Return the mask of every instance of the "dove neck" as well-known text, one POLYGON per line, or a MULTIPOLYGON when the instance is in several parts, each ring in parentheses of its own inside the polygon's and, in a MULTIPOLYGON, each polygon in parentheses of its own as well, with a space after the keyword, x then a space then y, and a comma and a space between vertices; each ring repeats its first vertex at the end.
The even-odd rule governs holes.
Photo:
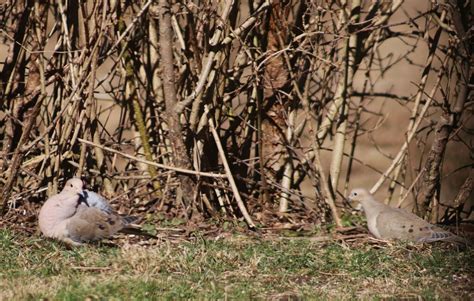
POLYGON ((374 199, 375 198, 370 197, 360 201, 361 204, 366 214, 369 215, 375 214, 377 213, 386 207, 386 205, 379 202, 374 199))

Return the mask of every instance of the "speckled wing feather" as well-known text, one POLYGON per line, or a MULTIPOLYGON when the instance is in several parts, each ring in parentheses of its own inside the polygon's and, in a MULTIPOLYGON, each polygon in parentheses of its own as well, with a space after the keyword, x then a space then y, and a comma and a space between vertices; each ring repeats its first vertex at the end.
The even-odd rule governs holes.
POLYGON ((91 207, 81 206, 77 213, 69 220, 67 228, 70 237, 73 241, 80 242, 99 240, 103 238, 109 237, 116 233, 127 225, 126 221, 121 216, 114 214, 108 214, 95 207, 91 207))
POLYGON ((422 243, 423 242, 432 242, 442 240, 448 240, 457 236, 441 228, 431 224, 419 217, 402 209, 391 208, 386 210, 381 211, 377 217, 377 229, 383 239, 398 239, 422 243))
POLYGON ((95 207, 105 212, 110 214, 114 212, 114 211, 107 200, 102 196, 99 194, 89 190, 83 190, 83 194, 81 196, 82 200, 89 206, 91 207, 95 207))

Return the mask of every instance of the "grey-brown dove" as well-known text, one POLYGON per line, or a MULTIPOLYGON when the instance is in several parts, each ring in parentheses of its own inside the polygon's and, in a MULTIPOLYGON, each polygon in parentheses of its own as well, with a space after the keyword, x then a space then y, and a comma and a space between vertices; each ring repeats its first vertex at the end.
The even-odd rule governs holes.
POLYGON ((410 241, 418 243, 439 241, 442 240, 460 243, 467 243, 462 238, 437 226, 431 224, 414 214, 401 209, 391 207, 376 200, 372 194, 365 189, 358 188, 351 191, 349 198, 352 201, 358 201, 362 206, 367 218, 368 229, 376 238, 388 240, 395 239, 410 241))
MULTIPOLYGON (((79 245, 85 242, 98 240, 108 237, 129 226, 129 224, 136 219, 132 217, 123 217, 111 211, 103 210, 99 207, 90 206, 87 201, 88 194, 85 195, 83 189, 83 181, 77 178, 72 178, 66 182, 65 186, 59 194, 53 196, 46 201, 42 207, 39 214, 39 226, 41 231, 45 236, 60 240, 72 245, 79 245)), ((112 209, 104 199, 101 200, 106 203, 108 209, 112 209)))

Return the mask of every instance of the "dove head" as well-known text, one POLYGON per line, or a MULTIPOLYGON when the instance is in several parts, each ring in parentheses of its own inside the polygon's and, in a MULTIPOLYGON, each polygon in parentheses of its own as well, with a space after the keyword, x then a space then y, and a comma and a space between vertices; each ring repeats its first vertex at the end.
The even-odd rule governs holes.
POLYGON ((63 189, 63 191, 67 192, 76 193, 82 195, 83 189, 83 183, 81 179, 77 178, 70 178, 66 183, 63 189))
POLYGON ((353 201, 360 202, 367 199, 372 198, 372 196, 370 193, 370 192, 363 188, 357 188, 352 190, 349 196, 348 195, 349 200, 353 201))
POLYGON ((357 189, 353 189, 348 197, 348 198, 351 202, 352 203, 358 203, 355 207, 355 209, 359 210, 369 205, 369 204, 372 205, 377 202, 369 191, 363 188, 355 188, 357 189))

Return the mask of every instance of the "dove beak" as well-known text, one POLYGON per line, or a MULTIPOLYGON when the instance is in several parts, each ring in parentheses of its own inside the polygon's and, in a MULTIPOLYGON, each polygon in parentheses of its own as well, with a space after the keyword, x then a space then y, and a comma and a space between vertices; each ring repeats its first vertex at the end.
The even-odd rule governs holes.
POLYGON ((352 207, 351 203, 351 199, 349 198, 343 197, 342 199, 344 203, 350 207, 352 207))

